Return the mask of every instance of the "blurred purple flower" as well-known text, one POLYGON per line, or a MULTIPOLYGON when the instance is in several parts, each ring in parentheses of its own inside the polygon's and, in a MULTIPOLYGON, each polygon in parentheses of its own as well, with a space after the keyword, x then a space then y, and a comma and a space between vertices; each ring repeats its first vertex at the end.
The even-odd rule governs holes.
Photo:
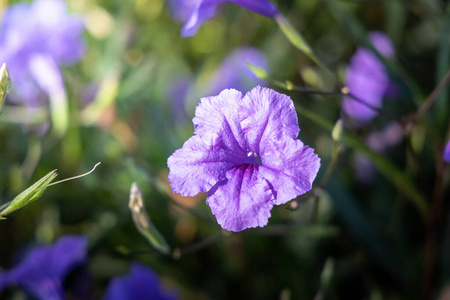
POLYGON ((87 258, 87 239, 82 236, 64 236, 52 245, 38 247, 32 250, 24 260, 16 267, 0 274, 0 291, 9 286, 17 286, 24 289, 30 294, 38 299, 53 300, 64 299, 63 286, 64 279, 69 272, 76 267, 86 262, 87 258))
MULTIPOLYGON (((394 147, 401 143, 404 137, 404 133, 403 129, 401 125, 395 122, 394 122, 387 125, 382 131, 378 132, 374 132, 368 135, 366 139, 366 142, 369 148, 378 153, 384 153, 390 148, 394 147)), ((365 182, 369 182, 372 178, 374 174, 374 167, 371 161, 367 157, 360 153, 356 153, 354 161, 355 170, 356 176, 360 181, 365 182)))
POLYGON ((443 155, 443 160, 448 163, 450 163, 450 140, 449 140, 446 145, 443 155))
POLYGON ((104 299, 107 300, 120 300, 124 299, 131 300, 149 299, 156 300, 174 300, 178 297, 172 292, 168 292, 163 290, 161 283, 156 273, 152 270, 138 263, 134 263, 131 267, 131 271, 129 275, 120 277, 113 278, 107 288, 104 299))
MULTIPOLYGON (((349 89, 350 93, 362 101, 376 108, 381 108, 383 99, 390 86, 390 78, 384 65, 371 50, 364 48, 359 48, 351 59, 350 65, 346 72, 345 84, 349 89)), ((363 104, 358 102, 349 96, 344 96, 342 104, 342 108, 344 113, 359 125, 366 123, 372 120, 378 114, 373 109, 363 104)), ((369 38, 376 50, 387 59, 394 58, 394 48, 390 39, 384 34, 380 32, 370 32, 369 38)))
POLYGON ((173 80, 167 91, 167 96, 171 101, 171 115, 173 119, 173 123, 177 125, 182 124, 188 120, 188 114, 186 110, 186 102, 188 95, 188 93, 192 85, 192 79, 190 75, 183 75, 173 80))
POLYGON ((260 84, 264 84, 265 81, 258 79, 246 64, 247 62, 257 66, 266 70, 268 70, 268 63, 266 58, 260 51, 255 48, 248 47, 246 48, 236 48, 230 55, 226 57, 223 63, 213 76, 206 94, 209 95, 216 95, 225 89, 235 89, 241 91, 247 92, 250 88, 260 84))
POLYGON ((31 106, 37 106, 42 102, 43 94, 49 94, 65 92, 61 73, 59 66, 72 64, 78 62, 83 56, 85 47, 82 37, 82 33, 84 28, 81 19, 68 14, 65 0, 37 0, 32 3, 19 3, 9 6, 3 15, 0 32, 0 61, 7 63, 13 83, 12 87, 19 97, 15 101, 23 102, 31 106))
POLYGON ((170 170, 169 179, 174 192, 187 196, 192 196, 202 192, 208 192, 207 202, 222 228, 233 231, 240 231, 246 228, 266 225, 273 206, 282 204, 310 190, 320 166, 320 160, 313 150, 297 139, 299 131, 297 116, 292 100, 287 96, 266 88, 255 87, 244 96, 237 90, 224 90, 218 96, 203 98, 197 107, 193 121, 195 130, 194 135, 169 157, 168 164, 170 170))
POLYGON ((279 12, 277 8, 273 3, 268 0, 199 0, 197 4, 192 11, 188 19, 182 29, 182 36, 187 37, 195 35, 198 29, 202 24, 202 23, 211 18, 215 15, 217 7, 221 4, 225 2, 230 2, 240 6, 244 8, 262 15, 271 18, 275 17, 279 12))

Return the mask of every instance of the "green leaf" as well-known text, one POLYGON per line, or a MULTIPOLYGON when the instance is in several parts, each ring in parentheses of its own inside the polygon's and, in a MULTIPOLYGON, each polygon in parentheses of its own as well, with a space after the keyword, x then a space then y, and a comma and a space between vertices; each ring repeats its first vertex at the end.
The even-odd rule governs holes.
POLYGON ((82 112, 81 117, 83 124, 89 126, 95 123, 99 119, 106 109, 112 105, 116 99, 119 87, 120 75, 117 71, 111 71, 103 80, 93 102, 82 112))
POLYGON ((4 105, 6 96, 9 92, 11 84, 11 80, 6 64, 4 63, 0 69, 0 113, 2 112, 4 105))
MULTIPOLYGON (((428 205, 423 196, 416 188, 407 174, 403 172, 383 156, 373 151, 363 142, 356 137, 344 131, 341 136, 341 140, 343 143, 365 155, 372 162, 379 172, 392 182, 399 190, 417 209, 421 213, 424 218, 427 215, 428 211, 428 205)), ((299 113, 324 128, 331 132, 334 126, 332 123, 315 113, 297 105, 299 113)))
POLYGON ((314 54, 311 48, 307 42, 301 34, 295 30, 295 29, 281 14, 277 16, 276 15, 275 20, 278 25, 283 33, 288 39, 297 49, 301 51, 316 63, 320 63, 318 58, 314 54))
POLYGON ((251 70, 257 78, 264 80, 269 80, 269 78, 268 74, 266 70, 262 68, 252 64, 248 62, 246 62, 246 64, 251 70))
POLYGON ((142 193, 137 183, 132 183, 130 191, 129 206, 132 215, 133 221, 135 225, 138 230, 156 250, 164 254, 170 254, 170 248, 164 238, 151 221, 145 209, 142 193))
POLYGON ((295 47, 302 52, 321 68, 324 70, 338 83, 338 81, 334 74, 330 71, 314 53, 312 49, 308 43, 302 35, 290 24, 288 20, 284 18, 280 13, 274 19, 283 33, 290 42, 295 47))
POLYGON ((14 212, 35 201, 40 198, 45 191, 48 185, 56 178, 57 174, 56 170, 53 170, 39 180, 12 200, 11 202, 5 204, 0 207, 0 219, 5 219, 4 217, 14 212))

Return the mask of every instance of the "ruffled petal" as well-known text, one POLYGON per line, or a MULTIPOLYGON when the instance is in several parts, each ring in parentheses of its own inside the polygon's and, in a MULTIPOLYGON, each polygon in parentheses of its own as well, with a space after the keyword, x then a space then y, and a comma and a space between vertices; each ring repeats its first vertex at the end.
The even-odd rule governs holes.
POLYGON ((185 142, 182 148, 175 151, 168 159, 168 166, 170 170, 168 178, 173 191, 184 196, 193 196, 201 192, 206 192, 218 182, 224 180, 226 171, 240 163, 240 160, 234 156, 234 153, 224 146, 222 142, 217 135, 210 135, 203 138, 195 135, 185 142))
POLYGON ((259 174, 269 182, 274 190, 275 196, 274 205, 283 204, 308 191, 312 188, 312 184, 317 174, 320 167, 320 158, 314 153, 314 149, 304 146, 301 140, 285 139, 283 140, 272 140, 262 144, 261 153, 262 165, 259 169, 259 174))
POLYGON ((265 226, 268 222, 268 220, 271 215, 270 210, 272 209, 274 196, 270 184, 265 180, 258 173, 259 166, 249 165, 242 165, 228 171, 226 175, 227 179, 219 183, 208 193, 207 202, 222 228, 232 231, 240 231, 247 228, 265 226))
POLYGON ((194 128, 195 129, 194 133, 200 136, 215 134, 219 135, 226 147, 240 153, 244 158, 247 152, 247 143, 245 139, 239 123, 238 114, 239 109, 243 96, 241 92, 231 89, 223 91, 217 96, 202 98, 201 103, 197 106, 193 120, 194 128))
POLYGON ((241 122, 241 127, 251 150, 259 154, 260 143, 264 143, 268 140, 288 138, 295 139, 300 131, 298 124, 297 116, 293 102, 288 96, 278 93, 270 89, 257 86, 247 93, 243 99, 242 104, 239 110, 239 114, 241 122))

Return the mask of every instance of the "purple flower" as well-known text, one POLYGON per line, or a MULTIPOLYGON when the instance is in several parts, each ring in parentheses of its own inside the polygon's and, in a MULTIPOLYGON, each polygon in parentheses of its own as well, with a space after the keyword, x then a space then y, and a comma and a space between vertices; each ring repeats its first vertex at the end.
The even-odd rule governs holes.
POLYGON ((134 263, 131 268, 131 271, 129 275, 115 278, 110 282, 107 288, 104 299, 107 300, 120 300, 124 299, 133 300, 147 299, 158 300, 173 300, 177 299, 176 295, 163 290, 159 279, 156 273, 150 269, 138 263, 134 263))
MULTIPOLYGON (((345 84, 349 89, 350 93, 362 101, 375 108, 381 108, 383 99, 390 85, 390 81, 389 76, 385 67, 382 63, 371 50, 364 48, 359 48, 351 59, 351 63, 346 72, 345 84)), ((342 108, 344 113, 359 125, 369 122, 377 115, 377 112, 368 106, 358 102, 349 96, 344 96, 342 104, 342 108)), ((371 32, 369 38, 373 45, 380 54, 389 59, 394 57, 394 49, 392 43, 388 37, 380 32, 371 32)))
POLYGON ((174 192, 187 196, 192 196, 202 192, 208 192, 207 202, 222 228, 233 231, 239 231, 249 227, 266 226, 272 206, 282 204, 310 190, 320 166, 320 160, 313 150, 297 139, 299 128, 295 108, 291 99, 287 96, 266 88, 255 87, 244 96, 238 90, 223 90, 218 96, 203 98, 197 107, 193 121, 195 135, 185 142, 182 148, 174 152, 168 159, 169 172, 169 181, 174 192))
POLYGON ((249 47, 247 48, 237 48, 226 58, 220 68, 215 73, 213 76, 206 94, 209 95, 216 95, 225 89, 234 89, 247 92, 250 88, 260 84, 264 84, 263 80, 257 78, 246 64, 247 62, 257 66, 266 70, 268 70, 268 62, 264 55, 259 50, 249 47))
MULTIPOLYGON (((373 132, 366 137, 366 142, 370 149, 377 153, 384 153, 390 148, 397 146, 404 138, 404 133, 403 129, 401 125, 395 122, 394 122, 387 125, 382 131, 378 132, 373 132)), ((355 171, 357 179, 363 182, 369 182, 372 178, 374 174, 375 169, 372 163, 367 157, 360 153, 356 153, 354 160, 355 171)))
POLYGON ((8 7, 2 19, 0 34, 0 61, 7 63, 13 82, 13 88, 17 94, 14 100, 26 103, 31 106, 38 106, 43 100, 42 96, 61 93, 64 89, 61 73, 59 66, 72 64, 77 62, 82 58, 85 47, 82 37, 83 25, 79 18, 70 16, 67 12, 66 2, 62 0, 37 0, 32 3, 19 3, 8 7))
POLYGON ((230 2, 267 17, 272 18, 279 13, 277 7, 273 3, 268 0, 199 0, 197 4, 194 8, 189 17, 182 29, 182 37, 194 36, 198 29, 202 24, 202 23, 211 18, 215 15, 217 7, 221 4, 225 2, 230 2))
POLYGON ((188 114, 186 108, 186 102, 188 98, 189 92, 193 85, 191 76, 184 74, 174 79, 168 88, 166 92, 167 96, 171 103, 171 114, 172 120, 175 125, 180 125, 188 120, 188 114))
POLYGON ((55 244, 48 246, 43 246, 33 249, 23 261, 16 267, 0 274, 0 291, 9 286, 19 286, 38 299, 53 300, 63 299, 63 284, 65 276, 73 269, 83 263, 87 260, 87 238, 80 236, 66 236, 59 239, 55 244))
POLYGON ((443 160, 448 163, 450 163, 450 140, 449 140, 446 145, 443 155, 443 160))

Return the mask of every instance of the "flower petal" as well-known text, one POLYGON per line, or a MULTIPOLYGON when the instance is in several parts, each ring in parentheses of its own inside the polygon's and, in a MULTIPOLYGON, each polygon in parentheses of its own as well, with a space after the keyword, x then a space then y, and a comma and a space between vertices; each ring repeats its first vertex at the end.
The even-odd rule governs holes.
POLYGON ((225 146, 234 151, 238 152, 245 157, 247 152, 247 143, 239 123, 238 115, 239 107, 242 101, 243 96, 241 92, 231 89, 223 91, 217 96, 201 98, 201 103, 197 106, 193 120, 195 130, 194 133, 200 136, 209 135, 212 133, 220 136, 225 146))
POLYGON ((87 260, 87 239, 82 236, 66 236, 59 239, 54 245, 39 247, 31 251, 25 260, 19 265, 13 269, 0 274, 0 290, 7 286, 14 285, 20 286, 38 299, 45 299, 56 300, 63 299, 63 281, 68 272, 77 266, 83 263, 87 260))
POLYGON ((239 110, 239 114, 241 122, 241 126, 251 150, 259 153, 260 143, 264 143, 268 139, 279 139, 286 138, 295 139, 300 131, 298 124, 297 116, 293 102, 288 96, 278 93, 270 89, 257 86, 247 93, 243 99, 242 104, 239 110))
MULTIPOLYGON (((366 49, 359 49, 354 56, 349 67, 346 72, 346 84, 352 94, 362 101, 373 107, 378 108, 382 107, 383 97, 389 85, 389 78, 383 65, 373 53, 366 49)), ((358 102, 351 97, 345 96, 342 104, 343 110, 349 117, 362 123, 372 120, 378 113, 368 106, 358 102)))
POLYGON ((206 192, 218 182, 225 179, 225 172, 241 162, 235 158, 233 152, 227 149, 217 135, 211 135, 203 138, 195 135, 185 142, 182 148, 175 151, 168 159, 168 166, 170 170, 168 178, 172 188, 175 193, 179 193, 185 196, 193 196, 201 192, 206 192))
POLYGON ((393 44, 391 40, 387 35, 382 32, 377 31, 373 31, 369 33, 369 38, 373 45, 380 54, 386 58, 390 59, 395 57, 395 50, 393 44))
POLYGON ((260 226, 259 227, 265 226, 268 222, 268 218, 271 216, 270 211, 273 206, 273 201, 274 197, 269 183, 258 175, 259 166, 249 165, 242 165, 228 171, 226 175, 227 179, 216 184, 208 194, 207 203, 210 207, 212 212, 216 217, 219 224, 225 229, 232 231, 240 231, 247 228, 260 226))
MULTIPOLYGON (((353 56, 349 67, 346 72, 345 82, 350 92, 360 100, 368 104, 372 107, 381 108, 384 96, 387 93, 391 83, 385 66, 371 50, 364 48, 359 48, 353 56)), ((345 114, 357 122, 355 125, 361 125, 370 121, 377 116, 378 112, 366 105, 360 103, 351 97, 345 96, 342 103, 342 108, 345 114)), ((388 37, 380 32, 371 32, 369 37, 373 45, 381 55, 387 58, 394 58, 394 49, 392 43, 388 37)))
POLYGON ((446 145, 444 151, 443 156, 443 160, 448 163, 450 163, 450 140, 449 140, 446 145))
POLYGON ((127 275, 113 278, 110 282, 105 293, 104 300, 118 300, 122 299, 135 300, 141 299, 164 300, 173 300, 177 299, 175 292, 169 292, 164 290, 160 281, 157 275, 153 270, 138 263, 134 263, 131 268, 130 273, 127 275))
POLYGON ((197 31, 204 21, 208 20, 214 16, 218 5, 225 2, 230 2, 267 17, 272 18, 277 14, 278 14, 278 10, 275 5, 268 0, 200 0, 198 4, 194 9, 182 29, 182 37, 194 36, 197 31))
POLYGON ((300 140, 286 139, 282 140, 271 140, 261 145, 261 152, 262 165, 259 170, 259 174, 271 184, 275 193, 274 205, 283 204, 308 191, 312 188, 312 184, 320 167, 320 158, 314 153, 314 149, 304 146, 300 140))

